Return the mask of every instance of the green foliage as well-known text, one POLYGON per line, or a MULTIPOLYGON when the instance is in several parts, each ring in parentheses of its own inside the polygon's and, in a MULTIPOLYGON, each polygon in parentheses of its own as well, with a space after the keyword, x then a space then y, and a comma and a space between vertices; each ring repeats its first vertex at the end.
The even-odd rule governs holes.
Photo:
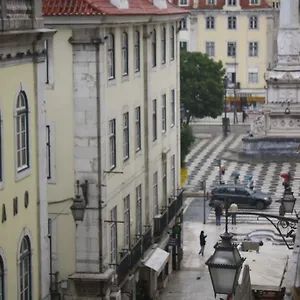
POLYGON ((183 105, 186 112, 187 122, 188 124, 191 117, 203 118, 208 116, 214 118, 222 114, 223 108, 224 84, 223 82, 225 73, 225 70, 221 61, 217 62, 211 59, 205 54, 198 52, 181 52, 180 71, 181 102, 183 105))
POLYGON ((195 140, 191 126, 187 125, 182 125, 181 128, 181 167, 184 167, 185 161, 185 159, 187 155, 190 151, 193 144, 195 140))

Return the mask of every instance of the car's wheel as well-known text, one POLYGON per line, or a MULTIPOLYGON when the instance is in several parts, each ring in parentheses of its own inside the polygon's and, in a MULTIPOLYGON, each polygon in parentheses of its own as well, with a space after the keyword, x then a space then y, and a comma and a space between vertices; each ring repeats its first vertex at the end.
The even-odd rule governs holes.
POLYGON ((265 205, 263 201, 257 201, 255 205, 256 209, 261 210, 265 208, 265 205))

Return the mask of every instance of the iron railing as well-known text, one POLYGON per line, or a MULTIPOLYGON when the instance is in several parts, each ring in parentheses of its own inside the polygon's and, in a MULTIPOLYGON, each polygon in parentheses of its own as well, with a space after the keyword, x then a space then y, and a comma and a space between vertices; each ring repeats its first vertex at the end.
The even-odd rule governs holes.
POLYGON ((146 231, 143 236, 142 241, 142 253, 146 253, 144 252, 151 246, 152 242, 152 229, 151 227, 147 227, 146 231))
POLYGON ((176 212, 177 212, 182 208, 183 202, 183 190, 182 188, 177 196, 177 207, 176 212))
POLYGON ((177 212, 177 198, 175 198, 170 204, 168 207, 168 223, 170 223, 173 219, 175 216, 177 212))
POLYGON ((163 211, 160 216, 154 218, 154 236, 157 237, 161 236, 163 233, 168 224, 168 217, 167 210, 163 211))
POLYGON ((130 268, 133 268, 138 262, 142 256, 142 243, 143 239, 141 237, 136 243, 131 250, 130 257, 131 255, 130 264, 130 268))
POLYGON ((122 258, 118 264, 116 269, 116 273, 118 277, 118 284, 120 284, 125 278, 127 276, 130 265, 130 252, 127 252, 122 258))

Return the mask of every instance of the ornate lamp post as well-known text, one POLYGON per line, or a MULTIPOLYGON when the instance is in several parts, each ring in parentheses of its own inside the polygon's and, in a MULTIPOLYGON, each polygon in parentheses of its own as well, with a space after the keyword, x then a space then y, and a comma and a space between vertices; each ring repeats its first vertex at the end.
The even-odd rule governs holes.
POLYGON ((227 92, 228 82, 228 78, 226 75, 224 78, 224 115, 223 132, 226 137, 228 133, 227 113, 227 92))
POLYGON ((209 271, 215 295, 217 294, 234 295, 236 287, 238 283, 239 276, 241 272, 242 266, 245 259, 246 258, 242 258, 236 246, 232 242, 231 240, 233 236, 232 234, 228 233, 228 206, 227 200, 225 204, 226 214, 226 223, 225 232, 220 236, 222 241, 214 246, 215 250, 214 254, 206 261, 209 271))
POLYGON ((285 191, 281 200, 281 205, 283 209, 284 213, 291 213, 294 211, 295 201, 296 203, 296 198, 294 196, 292 191, 285 191))

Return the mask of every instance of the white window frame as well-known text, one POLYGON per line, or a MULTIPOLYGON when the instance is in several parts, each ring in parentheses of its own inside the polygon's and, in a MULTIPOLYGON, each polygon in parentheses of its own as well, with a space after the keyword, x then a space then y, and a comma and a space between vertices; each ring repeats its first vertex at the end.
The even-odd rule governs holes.
POLYGON ((249 28, 252 29, 258 29, 258 17, 256 16, 250 16, 249 19, 249 28))
POLYGON ((115 37, 113 33, 110 33, 108 36, 107 46, 108 64, 108 79, 111 80, 115 79, 115 69, 116 71, 115 64, 115 37))
POLYGON ((175 127, 174 126, 176 122, 176 98, 175 89, 172 89, 170 94, 171 96, 171 101, 170 105, 171 109, 171 127, 175 127))
POLYGON ((236 57, 237 55, 237 43, 233 41, 229 41, 228 43, 227 41, 227 56, 230 57, 236 57))
POLYGON ((187 18, 182 18, 180 21, 180 30, 187 30, 187 18))
POLYGON ((250 5, 259 5, 259 2, 261 1, 257 0, 250 0, 250 5))
POLYGON ((159 209, 158 192, 158 173, 156 170, 153 175, 153 208, 154 216, 158 215, 159 213, 159 209))
POLYGON ((259 55, 259 43, 256 41, 252 41, 248 43, 248 53, 249 57, 258 57, 259 55))
POLYGON ((205 53, 210 57, 215 57, 215 42, 213 41, 206 41, 205 46, 205 53))
POLYGON ((175 154, 171 156, 171 168, 172 184, 172 193, 174 197, 176 194, 176 158, 175 154))
POLYGON ((167 27, 163 26, 161 28, 161 63, 164 64, 166 63, 167 57, 167 50, 166 52, 167 47, 166 45, 167 41, 166 40, 167 36, 166 32, 166 28, 167 27))
POLYGON ((155 27, 152 32, 151 41, 152 54, 151 52, 152 59, 152 68, 155 68, 157 65, 157 33, 155 27))
POLYGON ((235 16, 228 16, 228 30, 236 30, 237 28, 237 17, 235 16))
POLYGON ((180 0, 179 5, 180 6, 188 6, 189 4, 189 0, 180 0))
POLYGON ((47 180, 49 184, 55 184, 56 182, 56 161, 55 140, 55 127, 54 122, 47 122, 46 127, 46 149, 47 153, 46 154, 47 174, 47 180))
POLYGON ((116 159, 117 158, 116 153, 116 119, 112 119, 110 120, 109 121, 109 164, 110 170, 114 169, 115 168, 117 164, 116 159))
POLYGON ((188 45, 187 41, 180 41, 180 51, 187 51, 188 49, 188 45), (182 46, 185 45, 185 47, 182 46))
POLYGON ((123 199, 124 207, 124 249, 129 250, 130 248, 130 238, 131 240, 130 233, 130 196, 129 194, 123 199))
POLYGON ((54 49, 53 42, 53 37, 44 40, 45 62, 45 83, 46 89, 53 89, 54 87, 54 56, 53 47, 54 49))
POLYGON ((168 194, 168 190, 167 173, 167 161, 165 158, 162 162, 162 190, 163 200, 166 206, 168 203, 167 199, 168 194))
POLYGON ((205 18, 206 26, 205 25, 206 29, 211 30, 211 29, 215 29, 215 17, 213 16, 208 16, 205 18))
POLYGON ((136 30, 134 34, 135 39, 134 42, 135 60, 135 73, 140 72, 141 61, 140 60, 141 55, 140 54, 141 49, 140 46, 140 31, 138 30, 136 30))
POLYGON ((257 71, 255 72, 251 71, 250 69, 248 72, 248 83, 251 84, 258 84, 259 82, 259 75, 257 71))
POLYGON ((163 94, 162 97, 162 133, 165 133, 167 130, 167 106, 166 108, 167 103, 166 98, 166 94, 163 94))
POLYGON ((237 4, 237 0, 228 0, 228 6, 236 6, 237 4))
POLYGON ((110 212, 111 221, 112 221, 110 225, 110 262, 112 263, 116 263, 117 261, 117 249, 118 245, 117 232, 117 206, 116 206, 112 208, 110 212))
POLYGON ((172 24, 172 26, 170 26, 170 59, 172 62, 175 58, 175 28, 172 24))
POLYGON ((139 237, 140 236, 143 234, 142 228, 143 230, 142 217, 142 186, 141 184, 136 187, 136 233, 139 237))
POLYGON ((155 142, 156 141, 158 136, 157 119, 157 101, 155 98, 152 102, 152 132, 153 142, 155 142))
POLYGON ((136 152, 140 151, 141 149, 141 145, 142 145, 141 141, 142 137, 141 136, 141 107, 139 106, 135 108, 135 122, 136 140, 136 152))
POLYGON ((129 138, 130 140, 129 131, 129 112, 127 112, 123 114, 123 160, 125 161, 129 159, 130 155, 130 143, 129 138))
POLYGON ((207 0, 207 5, 216 5, 216 0, 207 0))
POLYGON ((129 72, 129 44, 128 33, 125 31, 123 31, 121 36, 122 40, 121 39, 122 45, 122 75, 124 76, 128 76, 129 72))

